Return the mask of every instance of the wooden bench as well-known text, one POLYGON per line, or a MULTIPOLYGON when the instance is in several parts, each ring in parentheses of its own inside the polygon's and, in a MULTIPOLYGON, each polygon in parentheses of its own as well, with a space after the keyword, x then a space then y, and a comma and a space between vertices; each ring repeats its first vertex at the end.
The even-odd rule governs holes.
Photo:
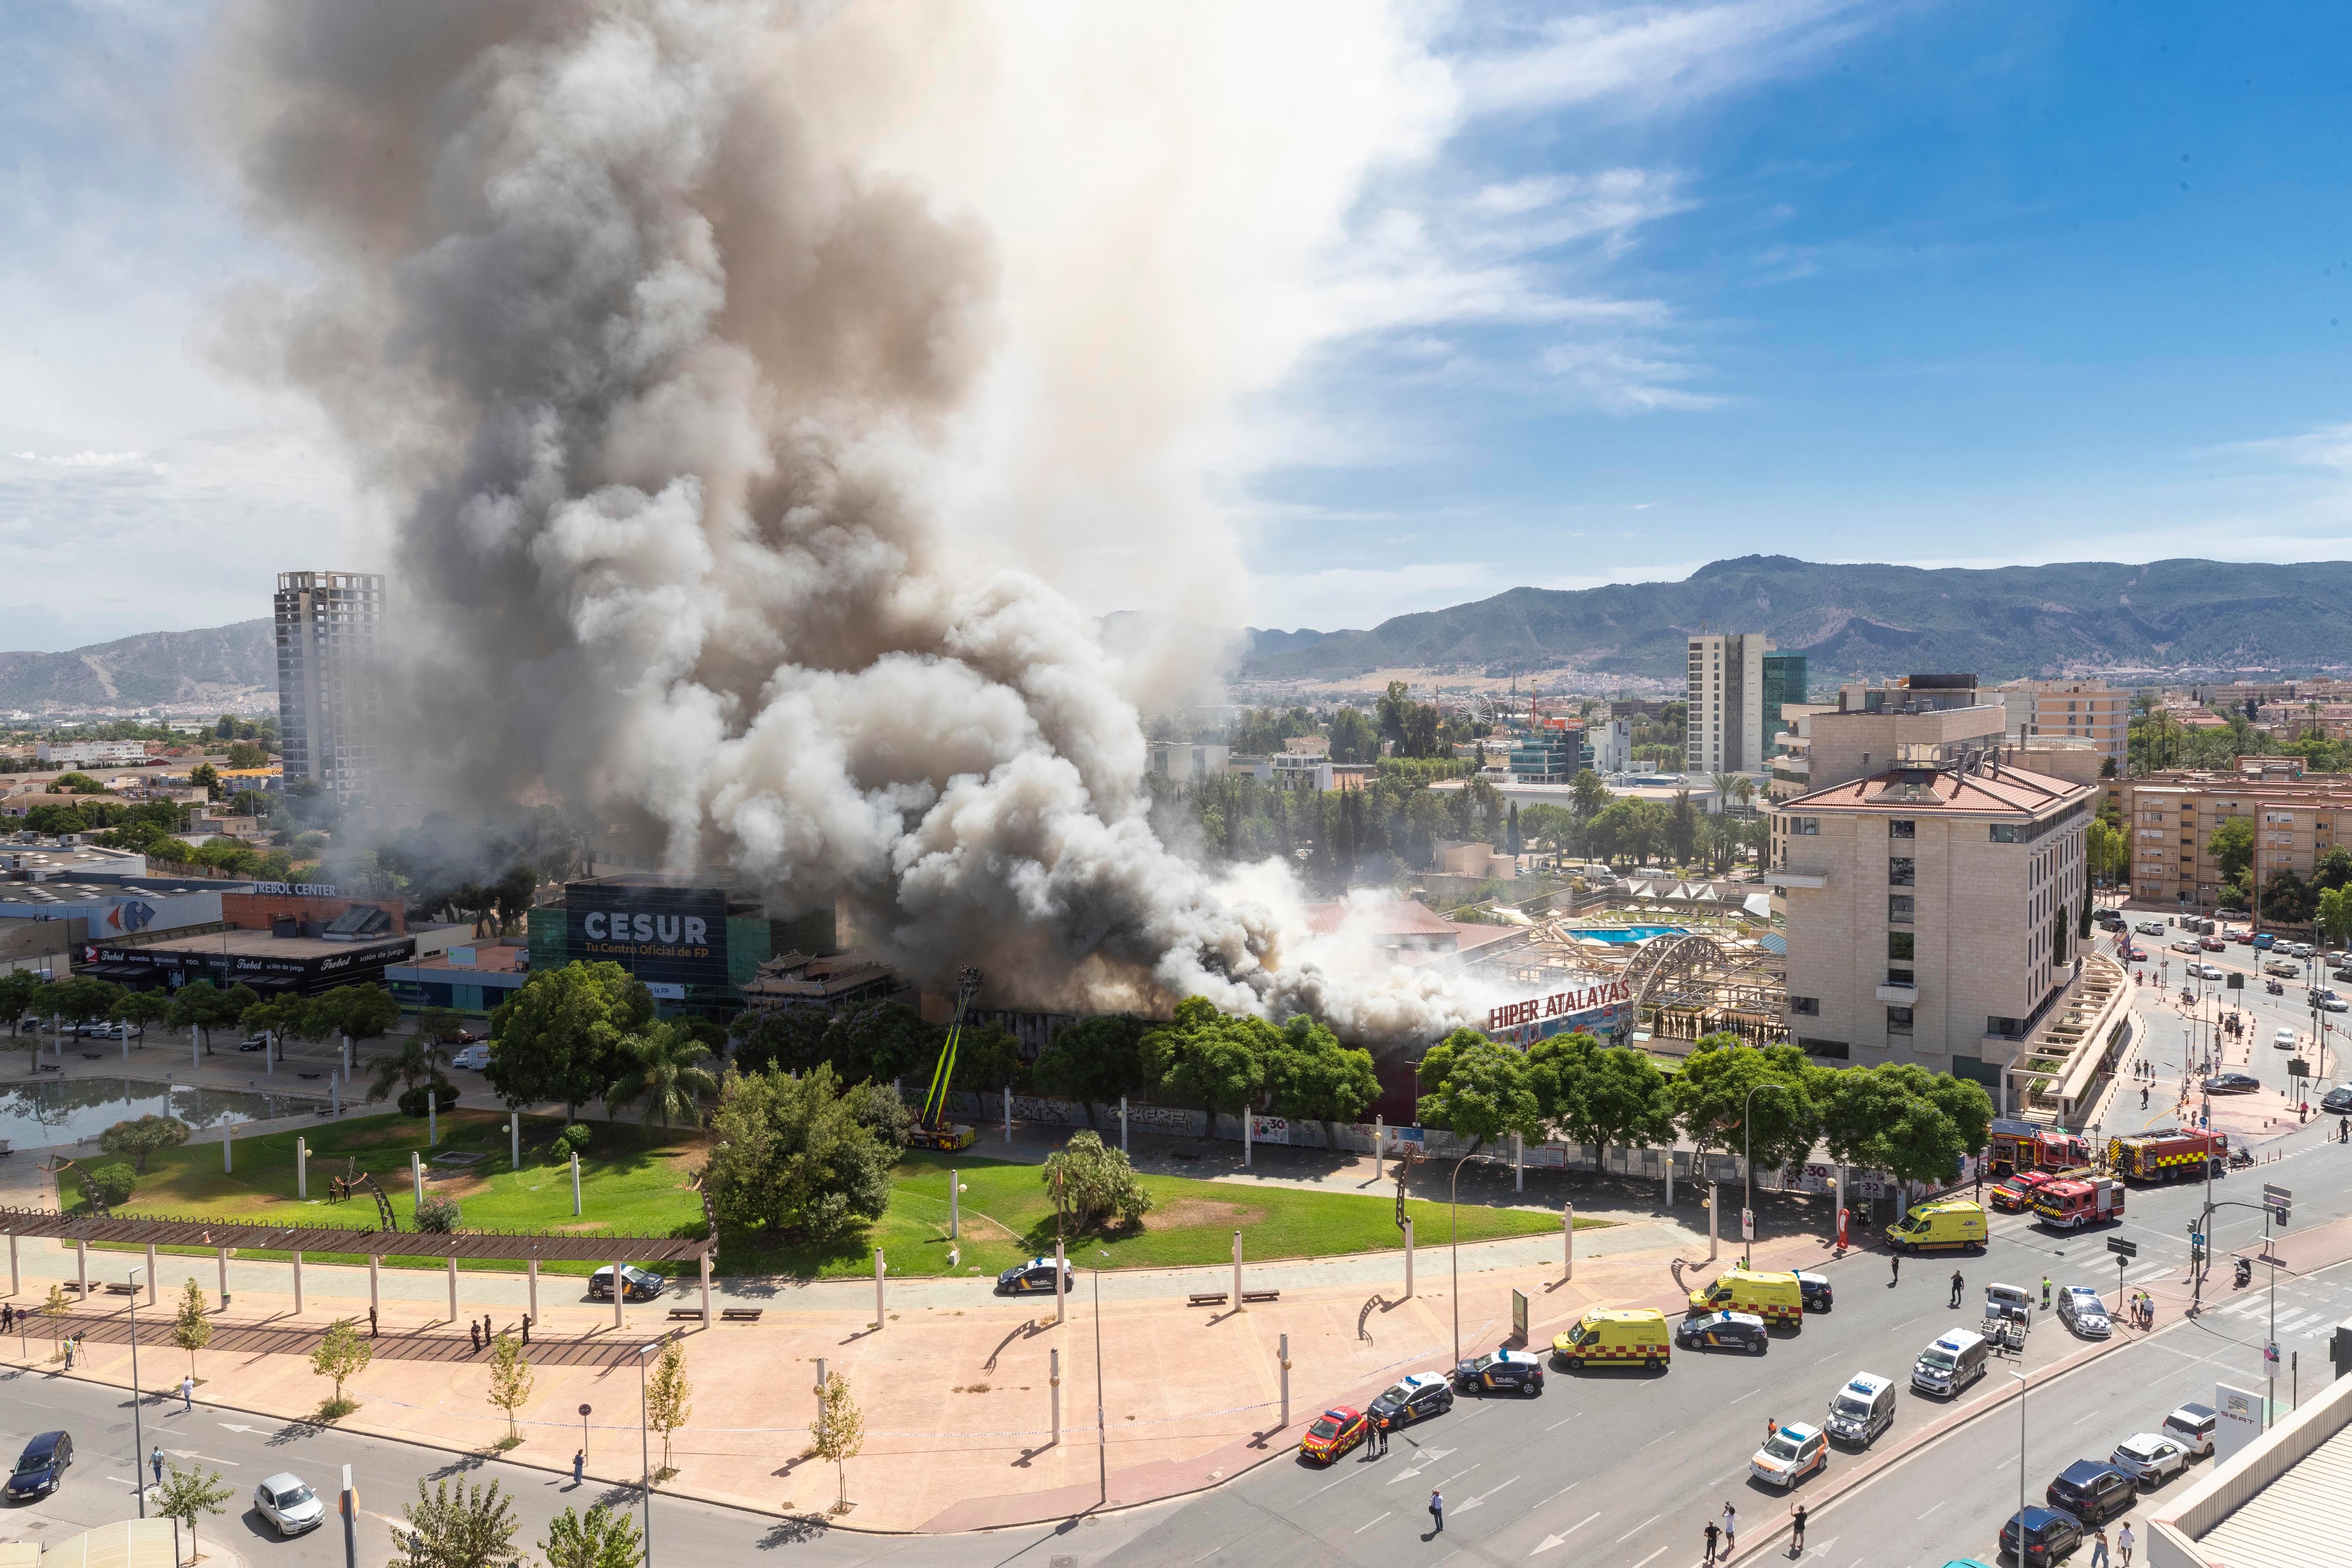
POLYGON ((705 1315, 699 1307, 674 1307, 668 1310, 668 1318, 673 1321, 681 1320, 701 1321, 705 1315))
POLYGON ((1255 1303, 1276 1301, 1279 1298, 1279 1289, 1244 1290, 1241 1300, 1244 1303, 1255 1303))
POLYGON ((756 1322, 761 1319, 764 1309, 756 1307, 730 1307, 721 1309, 720 1317, 722 1321, 756 1322))
POLYGON ((1227 1291, 1192 1293, 1188 1299, 1188 1304, 1195 1307, 1225 1305, 1229 1299, 1227 1291))
POLYGON ((122 1282, 121 1283, 107 1283, 102 1287, 106 1293, 115 1295, 132 1296, 138 1293, 140 1287, 131 1283, 122 1282))

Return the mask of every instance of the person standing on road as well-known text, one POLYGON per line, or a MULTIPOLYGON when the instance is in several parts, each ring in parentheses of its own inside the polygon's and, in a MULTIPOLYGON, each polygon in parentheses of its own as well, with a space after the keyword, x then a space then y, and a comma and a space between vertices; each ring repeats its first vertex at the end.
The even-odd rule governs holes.
POLYGON ((1433 1489, 1427 1508, 1433 1519, 1433 1534, 1441 1533, 1444 1528, 1444 1501, 1441 1489, 1433 1489))
POLYGON ((1792 1536, 1790 1554, 1793 1558, 1801 1554, 1804 1549, 1804 1539, 1807 1513, 1804 1504, 1801 1501, 1791 1505, 1790 1513, 1792 1523, 1792 1536))
POLYGON ((158 1444, 151 1452, 150 1460, 151 1469, 155 1484, 160 1487, 164 1461, 163 1451, 158 1444))
POLYGON ((1951 1278, 1950 1307, 1956 1309, 1960 1306, 1965 1287, 1964 1279, 1960 1270, 1956 1269, 1951 1278))
POLYGON ((192 1374, 184 1376, 180 1388, 184 1407, 184 1413, 193 1413, 193 1392, 194 1384, 192 1374))
POLYGON ((1899 1282, 1900 1254, 1890 1250, 1890 1262, 1891 1268, 1890 1289, 1899 1282))
POLYGON ((1721 1521, 1724 1540, 1723 1548, 1723 1559, 1727 1562, 1735 1552, 1736 1511, 1731 1503, 1727 1500, 1722 1510, 1721 1521))
POLYGON ((2119 1568, 2129 1568, 2136 1539, 2130 1525, 2127 1521, 2120 1527, 2116 1542, 2119 1552, 2119 1568))
POLYGON ((584 1450, 576 1450, 572 1465, 572 1485, 576 1489, 583 1484, 584 1466, 584 1450))
POLYGON ((2109 1547, 2106 1532, 2102 1523, 2094 1535, 2090 1568, 2109 1568, 2109 1547))
POLYGON ((2042 1279, 2041 1307, 2046 1312, 2052 1305, 2053 1284, 2046 1273, 2042 1279))
POLYGON ((1373 1439, 1372 1451, 1375 1457, 1384 1456, 1389 1450, 1389 1422, 1375 1419, 1372 1435, 1373 1439))
POLYGON ((1711 1519, 1705 1526, 1704 1534, 1705 1549, 1704 1568, 1712 1568, 1717 1557, 1720 1530, 1719 1526, 1711 1519))

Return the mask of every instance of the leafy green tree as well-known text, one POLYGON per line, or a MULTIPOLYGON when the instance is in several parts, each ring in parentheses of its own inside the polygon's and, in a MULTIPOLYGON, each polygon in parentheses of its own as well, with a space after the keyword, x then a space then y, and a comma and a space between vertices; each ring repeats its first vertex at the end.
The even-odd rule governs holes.
POLYGON ((1752 1048, 1729 1033, 1718 1033, 1699 1038, 1681 1071, 1666 1087, 1667 1102, 1698 1152, 1719 1146, 1734 1155, 1746 1152, 1759 1169, 1782 1167, 1802 1162, 1818 1139, 1821 1125, 1811 1095, 1811 1064, 1799 1047, 1788 1045, 1752 1048), (1750 1089, 1757 1090, 1748 1111, 1750 1089))
POLYGON ((631 1515, 597 1502, 583 1517, 568 1507, 551 1521, 549 1537, 538 1544, 550 1568, 637 1568, 641 1548, 640 1533, 631 1515))
POLYGON ((125 989, 117 998, 108 1013, 110 1022, 134 1029, 142 1035, 149 1025, 162 1025, 172 1014, 172 1003, 166 995, 159 992, 125 989))
POLYGON ((436 1089, 448 1084, 444 1069, 447 1059, 443 1045, 411 1035, 397 1052, 376 1058, 366 1098, 372 1102, 393 1095, 396 1088, 403 1092, 420 1089, 436 1089))
POLYGON ((830 1065, 821 1063, 794 1079, 773 1068, 751 1075, 730 1070, 722 1080, 712 1126, 716 1140, 704 1171, 704 1184, 719 1223, 818 1240, 834 1240, 861 1231, 886 1212, 891 1193, 891 1171, 903 1146, 905 1112, 885 1085, 845 1088, 830 1065), (896 1138, 888 1117, 896 1110, 896 1138))
POLYGON ((1276 1033, 1263 1019, 1223 1015, 1207 999, 1194 996, 1177 1004, 1171 1024, 1146 1032, 1140 1046, 1146 1077, 1160 1089, 1216 1112, 1239 1116, 1258 1100, 1265 1086, 1265 1061, 1276 1033))
POLYGON ((1331 760, 1335 763, 1365 763, 1378 760, 1380 736, 1372 722, 1360 709, 1343 706, 1335 713, 1328 731, 1331 760))
POLYGON ((645 985, 614 962, 572 963, 534 975, 491 1015, 491 1032, 495 1046, 486 1076, 505 1101, 514 1108, 550 1099, 564 1104, 568 1121, 581 1104, 600 1095, 616 1078, 615 1042, 642 1029, 655 1016, 651 994, 645 985))
POLYGON ((186 1123, 168 1115, 150 1114, 113 1123, 100 1135, 100 1149, 110 1155, 131 1160, 137 1173, 145 1173, 149 1158, 159 1151, 185 1144, 192 1133, 186 1123))
POLYGON ((646 1398, 646 1419, 648 1426, 662 1436, 664 1459, 656 1479, 675 1473, 672 1462, 672 1444, 675 1432, 690 1419, 692 1385, 687 1371, 685 1348, 679 1341, 671 1338, 665 1343, 649 1373, 646 1398))
POLYGON ((1528 1050, 1529 1075, 1540 1099, 1549 1100, 1549 1121, 1578 1142, 1596 1145, 1601 1163, 1610 1146, 1645 1148, 1672 1143, 1675 1131, 1674 1115, 1665 1100, 1665 1079, 1648 1053, 1623 1047, 1605 1047, 1590 1034, 1580 1032, 1535 1042, 1528 1050))
MULTIPOLYGON (((23 1019, 29 1016, 46 1016, 47 1012, 46 993, 49 984, 36 971, 17 970, 0 974, 0 1020, 4 1020, 13 1032, 23 1019)), ((29 1034, 18 1037, 29 1053, 33 1062, 37 1064, 43 1037, 37 1028, 29 1034)))
POLYGON ((2305 924, 2312 920, 2315 902, 2313 889, 2291 869, 2282 867, 2275 870, 2262 885, 2260 912, 2264 921, 2293 925, 2305 924))
POLYGON ((2252 817, 2233 816, 2224 820, 2208 836, 2207 851, 2213 858, 2223 879, 2231 879, 2251 868, 2254 845, 2254 828, 2252 817))
POLYGON ((1083 1130, 1073 1134, 1064 1148, 1048 1155, 1041 1177, 1056 1200, 1057 1212, 1066 1216, 1072 1235, 1084 1235, 1099 1226, 1129 1230, 1139 1225, 1153 1202, 1122 1150, 1107 1147, 1097 1132, 1083 1130))
POLYGON ((1272 1113, 1292 1119, 1318 1121, 1325 1129, 1327 1147, 1338 1148, 1334 1123, 1351 1122, 1380 1096, 1380 1082, 1370 1052, 1343 1047, 1332 1030, 1302 1014, 1285 1021, 1265 1058, 1265 1081, 1272 1113))
POLYGON ((226 1502, 234 1495, 235 1489, 222 1482, 218 1470, 206 1474, 195 1468, 184 1469, 174 1461, 167 1461, 164 1479, 151 1489, 150 1500, 160 1517, 183 1521, 188 1526, 192 1558, 202 1559, 197 1547, 197 1524, 202 1514, 224 1514, 226 1502))
POLYGON ((825 1040, 833 1022, 829 1015, 817 1007, 783 1007, 769 1009, 748 1009, 738 1015, 730 1026, 733 1065, 745 1073, 755 1073, 772 1067, 796 1072, 825 1060, 825 1040))
POLYGON ((1515 1131, 1528 1139, 1542 1136, 1543 1110, 1529 1079, 1526 1057, 1517 1048, 1492 1040, 1475 1029, 1458 1027, 1425 1054, 1419 1067, 1419 1080, 1423 1092, 1417 1104, 1418 1121, 1474 1140, 1475 1148, 1515 1131))
POLYGON ((46 836, 60 836, 89 832, 95 825, 77 808, 58 805, 42 804, 32 806, 22 815, 21 825, 25 830, 46 836))
POLYGON ((62 774, 53 781, 52 788, 55 792, 104 796, 109 793, 108 786, 85 773, 75 771, 62 774))
POLYGON ((1150 1025, 1129 1015, 1092 1016, 1061 1029, 1053 1037, 1030 1067, 1030 1084, 1041 1094, 1076 1101, 1083 1105, 1090 1126, 1096 1125, 1097 1105, 1113 1106, 1120 1098, 1139 1092, 1146 1083, 1140 1044, 1150 1025))
POLYGON ((847 1380, 839 1372, 829 1372, 824 1381, 821 1399, 821 1420, 810 1451, 816 1459, 836 1464, 838 1495, 835 1513, 847 1510, 845 1463, 862 1451, 864 1434, 862 1413, 853 1398, 847 1380))
POLYGON ((1592 818, 1612 803, 1613 798, 1596 772, 1589 768, 1580 770, 1570 782, 1570 813, 1579 826, 1589 824, 1592 818))
POLYGON ((340 1319, 331 1323, 309 1358, 315 1374, 332 1380, 333 1395, 322 1410, 335 1415, 346 1414, 357 1407, 344 1399, 343 1387, 347 1381, 363 1372, 373 1359, 373 1348, 369 1342, 357 1334, 352 1319, 340 1319))
POLYGON ((524 1554, 512 1542, 519 1526, 510 1499, 501 1493, 500 1482, 494 1479, 485 1489, 458 1479, 453 1494, 449 1481, 437 1481, 430 1492, 420 1477, 417 1500, 403 1509, 412 1536, 408 1552, 392 1557, 386 1568, 503 1568, 521 1563, 524 1554))
POLYGON ((2326 941, 2333 944, 2342 944, 2352 932, 2352 889, 2341 887, 2323 889, 2318 894, 2315 904, 2315 920, 2326 941))
POLYGON ((975 1026, 967 1025, 960 1038, 951 1079, 952 1089, 983 1094, 999 1092, 1007 1088, 1019 1088, 1026 1077, 1028 1065, 1021 1056, 1018 1039, 1001 1024, 992 1021, 975 1026))
POLYGON ((52 1013, 67 1021, 79 1024, 106 1017, 122 994, 122 988, 111 983, 83 975, 78 975, 56 984, 47 998, 52 1013))
POLYGON ((100 1197, 110 1210, 129 1202, 136 1186, 137 1173, 128 1165, 117 1163, 98 1166, 89 1172, 90 1180, 100 1197))
POLYGON ((867 1003, 845 1011, 835 1023, 827 1037, 828 1058, 845 1079, 867 1079, 878 1083, 918 1076, 927 1083, 944 1038, 944 1030, 923 1020, 914 1008, 894 1002, 867 1003))
POLYGON ((2352 884, 2352 850, 2339 845, 2329 848, 2316 862, 2311 885, 2317 889, 2341 889, 2352 884))
POLYGON ((340 1036, 344 1055, 355 1061, 358 1042, 382 1037, 398 1022, 401 1006, 383 984, 354 984, 334 987, 314 999, 310 1021, 320 1033, 340 1036))
POLYGON ((418 1038, 440 1044, 454 1043, 466 1030, 465 1017, 454 1009, 444 1007, 427 1007, 419 1012, 414 1032, 418 1038))
POLYGON ((533 1372, 519 1338, 511 1332, 499 1332, 492 1342, 488 1397, 491 1404, 506 1412, 509 1425, 509 1437, 520 1441, 515 1415, 530 1399, 535 1381, 533 1372))
POLYGON ((615 1113, 631 1105, 643 1103, 643 1123, 670 1127, 674 1118, 697 1126, 700 1124, 700 1097, 719 1093, 719 1082, 701 1062, 711 1055, 708 1047, 676 1021, 655 1020, 614 1043, 614 1053, 622 1068, 603 1095, 608 1110, 615 1113))
POLYGON ((209 1344, 213 1331, 203 1291, 194 1278, 186 1279, 172 1331, 173 1343, 190 1354, 189 1375, 192 1379, 195 1371, 195 1353, 209 1344))

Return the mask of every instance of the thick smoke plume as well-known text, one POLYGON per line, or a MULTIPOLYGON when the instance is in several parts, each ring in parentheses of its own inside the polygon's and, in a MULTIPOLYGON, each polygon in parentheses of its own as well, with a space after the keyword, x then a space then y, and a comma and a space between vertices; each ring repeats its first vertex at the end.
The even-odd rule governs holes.
MULTIPOLYGON (((924 50, 955 43, 954 13, 908 8, 942 26, 856 27, 856 10, 709 0, 252 0, 228 13, 210 93, 260 220, 317 269, 299 294, 246 300, 238 328, 337 418, 395 534, 384 560, 415 605, 417 684, 428 719, 404 750, 428 766, 414 800, 488 802, 541 791, 635 829, 675 868, 729 864, 785 907, 847 900, 867 935, 927 978, 977 961, 1006 993, 1034 1002, 1148 1006, 1187 993, 1277 1014, 1308 1005, 1360 1036, 1429 1036, 1470 1006, 1342 952, 1310 952, 1286 877, 1223 888, 1154 838, 1139 789, 1147 759, 1136 708, 1086 618, 1040 576, 1005 565, 1008 528, 948 528, 963 461, 1036 287, 1003 268, 1028 253, 910 175, 861 106, 903 102, 924 50)), ((1072 418, 1073 468, 1102 462, 1089 422, 1072 418)), ((1098 532, 1171 521, 1101 516, 1098 532)))

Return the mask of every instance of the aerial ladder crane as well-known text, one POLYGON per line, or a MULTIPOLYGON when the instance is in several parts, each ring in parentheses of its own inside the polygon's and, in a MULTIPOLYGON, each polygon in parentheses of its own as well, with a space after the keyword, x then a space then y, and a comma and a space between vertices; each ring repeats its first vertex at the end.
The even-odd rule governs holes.
POLYGON ((971 1147, 977 1140, 976 1129, 971 1125, 954 1122, 948 1117, 947 1107, 961 1029, 981 986, 982 975, 978 969, 967 967, 959 972, 956 1009, 909 1141, 911 1146, 950 1152, 971 1147))

